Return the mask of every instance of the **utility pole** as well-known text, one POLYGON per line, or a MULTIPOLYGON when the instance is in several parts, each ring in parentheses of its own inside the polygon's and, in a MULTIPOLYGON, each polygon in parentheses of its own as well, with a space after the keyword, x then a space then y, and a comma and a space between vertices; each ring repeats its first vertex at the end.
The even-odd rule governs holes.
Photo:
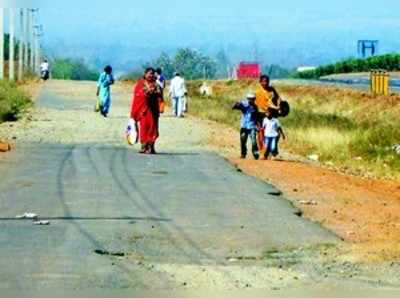
POLYGON ((19 39, 18 66, 18 81, 22 81, 23 77, 24 67, 24 62, 23 60, 25 43, 24 25, 24 10, 22 9, 20 9, 20 14, 19 12, 20 18, 19 35, 19 39))
POLYGON ((9 8, 9 80, 14 82, 15 78, 15 22, 15 13, 14 8, 9 8))
POLYGON ((0 7, 0 80, 4 79, 4 8, 2 7, 0 7))
POLYGON ((39 67, 41 58, 40 47, 40 38, 43 34, 43 26, 41 25, 36 25, 35 28, 34 37, 35 35, 35 64, 34 62, 35 68, 35 72, 39 73, 39 67))
POLYGON ((25 16, 24 29, 23 27, 24 33, 24 44, 25 42, 24 49, 24 68, 26 72, 29 68, 29 55, 30 41, 29 37, 30 17, 30 13, 29 9, 25 9, 25 16))
POLYGON ((35 66, 35 34, 34 32, 35 28, 34 18, 37 11, 37 9, 30 9, 31 14, 30 15, 29 37, 30 41, 31 39, 30 56, 30 68, 32 72, 35 72, 36 71, 35 66))

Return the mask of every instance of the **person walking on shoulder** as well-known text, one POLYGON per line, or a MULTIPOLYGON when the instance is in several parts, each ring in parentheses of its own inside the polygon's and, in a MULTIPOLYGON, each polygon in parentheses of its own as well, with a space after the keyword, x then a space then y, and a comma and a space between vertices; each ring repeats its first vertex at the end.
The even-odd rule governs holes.
MULTIPOLYGON (((278 107, 280 99, 280 96, 274 87, 270 85, 270 80, 269 76, 265 75, 260 75, 259 86, 256 92, 256 104, 261 117, 261 123, 268 109, 270 108, 274 109, 274 112, 278 113, 278 107)), ((258 140, 259 148, 262 152, 265 148, 264 139, 264 133, 262 128, 258 132, 258 140)))
POLYGON ((110 88, 114 83, 114 78, 112 72, 113 70, 111 66, 106 66, 103 73, 101 73, 97 83, 97 93, 96 93, 99 98, 99 110, 102 116, 107 117, 110 110, 111 104, 111 92, 110 88))
POLYGON ((264 155, 265 159, 269 159, 270 153, 275 158, 279 153, 278 147, 280 138, 286 139, 286 137, 279 121, 275 116, 276 112, 273 108, 267 108, 266 116, 263 121, 264 137, 264 141, 266 148, 265 154, 264 155))
POLYGON ((156 84, 155 71, 153 68, 147 68, 144 73, 144 75, 135 85, 133 89, 133 95, 131 111, 131 118, 138 124, 139 136, 139 140, 142 146, 140 153, 143 154, 156 154, 155 146, 156 142, 159 137, 159 120, 160 116, 164 111, 164 102, 161 88, 156 84))
POLYGON ((236 103, 233 107, 234 110, 240 110, 242 113, 240 134, 241 150, 241 158, 246 158, 247 154, 247 144, 249 135, 252 143, 252 152, 255 159, 258 160, 259 158, 259 150, 257 142, 257 116, 258 112, 255 102, 256 97, 254 93, 249 93, 246 100, 236 103))
POLYGON ((179 72, 176 72, 173 79, 172 78, 169 91, 169 95, 172 101, 172 110, 173 116, 178 117, 184 117, 185 105, 185 98, 187 95, 187 90, 185 80, 181 77, 179 72))
POLYGON ((258 108, 259 112, 261 112, 264 114, 267 112, 268 108, 272 108, 278 110, 280 96, 279 94, 274 87, 270 85, 270 80, 269 76, 265 75, 261 75, 260 78, 259 82, 259 86, 256 92, 256 104, 258 108))

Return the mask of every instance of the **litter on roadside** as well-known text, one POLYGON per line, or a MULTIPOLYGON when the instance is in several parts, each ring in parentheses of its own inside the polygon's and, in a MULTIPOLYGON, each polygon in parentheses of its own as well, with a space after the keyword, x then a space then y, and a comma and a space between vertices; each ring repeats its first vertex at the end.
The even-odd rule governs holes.
POLYGON ((393 150, 394 150, 396 154, 400 155, 400 144, 395 145, 393 146, 393 150))
POLYGON ((0 142, 0 152, 6 152, 11 150, 11 145, 7 143, 0 142))
POLYGON ((17 219, 37 219, 38 217, 38 215, 34 213, 27 213, 29 212, 25 213, 21 215, 17 215, 16 218, 17 219))
POLYGON ((303 205, 310 205, 315 206, 319 204, 315 201, 311 200, 309 201, 303 200, 298 202, 303 205))
POLYGON ((34 225, 42 226, 46 226, 50 225, 50 222, 48 221, 36 221, 35 220, 34 225))
POLYGON ((308 159, 312 161, 318 162, 320 159, 319 155, 311 155, 307 157, 309 158, 308 159))

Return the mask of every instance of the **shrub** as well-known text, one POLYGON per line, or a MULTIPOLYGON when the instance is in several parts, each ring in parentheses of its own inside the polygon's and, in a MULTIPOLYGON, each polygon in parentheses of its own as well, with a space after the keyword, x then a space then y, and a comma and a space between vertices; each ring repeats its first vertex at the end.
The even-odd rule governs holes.
POLYGON ((18 88, 15 84, 4 81, 0 81, 0 122, 9 121, 15 121, 19 119, 26 108, 30 106, 31 102, 28 96, 18 88))

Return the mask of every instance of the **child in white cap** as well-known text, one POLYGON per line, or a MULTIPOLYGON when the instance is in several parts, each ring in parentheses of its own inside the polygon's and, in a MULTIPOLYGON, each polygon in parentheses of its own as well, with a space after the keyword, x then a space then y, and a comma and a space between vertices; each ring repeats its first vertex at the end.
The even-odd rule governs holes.
POLYGON ((235 110, 240 110, 242 113, 240 134, 241 146, 241 158, 246 158, 247 154, 247 144, 249 135, 252 143, 252 152, 255 159, 258 160, 259 158, 259 151, 257 143, 257 116, 258 112, 256 104, 255 105, 256 96, 253 92, 246 95, 246 100, 236 103, 233 108, 235 110))

